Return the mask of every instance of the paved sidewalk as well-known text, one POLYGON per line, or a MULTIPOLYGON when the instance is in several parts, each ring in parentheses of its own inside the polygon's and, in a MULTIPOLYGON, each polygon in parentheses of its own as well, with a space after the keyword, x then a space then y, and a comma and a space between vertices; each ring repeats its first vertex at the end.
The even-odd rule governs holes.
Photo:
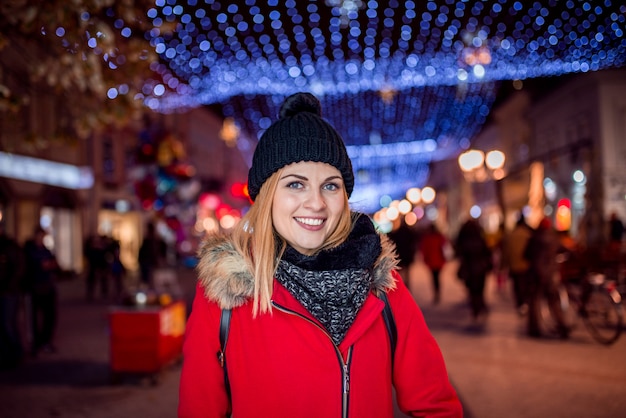
MULTIPOLYGON (((442 301, 438 306, 431 303, 430 277, 423 264, 417 263, 411 270, 410 287, 442 349, 451 379, 464 403, 467 418, 506 418, 566 417, 605 418, 626 416, 626 334, 614 346, 606 347, 595 343, 580 323, 569 341, 528 339, 524 334, 523 321, 515 314, 507 289, 498 292, 491 279, 486 292, 491 311, 485 327, 476 327, 470 320, 463 287, 454 275, 455 264, 447 265, 442 275, 442 301)), ((152 385, 148 379, 128 379, 117 385, 110 384, 109 357, 108 303, 101 301, 87 303, 84 299, 84 287, 80 280, 60 283, 60 313, 56 354, 41 354, 37 359, 29 359, 17 370, 0 372, 0 416, 4 418, 39 418, 52 417, 75 418, 105 418, 130 417, 171 418, 176 416, 180 364, 163 369, 158 385, 152 385)), ((195 276, 192 270, 183 269, 178 274, 187 302, 193 297, 195 276)))
MULTIPOLYGON (((28 358, 22 366, 15 370, 0 372, 0 418, 39 418, 52 417, 75 418, 83 417, 96 418, 136 417, 165 418, 176 417, 177 396, 180 365, 173 365, 163 369, 159 376, 159 385, 153 385, 150 380, 132 376, 124 379, 121 384, 112 384, 109 359, 110 337, 108 315, 112 305, 107 301, 99 300, 88 302, 84 299, 85 291, 84 284, 81 279, 59 283, 59 319, 56 339, 57 353, 42 353, 36 358, 28 358)), ((182 270, 181 282, 193 283, 192 271, 182 270)))

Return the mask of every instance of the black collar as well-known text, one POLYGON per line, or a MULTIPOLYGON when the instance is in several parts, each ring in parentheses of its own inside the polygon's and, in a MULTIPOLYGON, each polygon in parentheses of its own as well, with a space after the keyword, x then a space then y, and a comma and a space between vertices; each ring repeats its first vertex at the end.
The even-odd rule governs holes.
POLYGON ((287 246, 282 259, 297 266, 306 270, 315 271, 337 270, 344 269, 371 269, 374 263, 382 252, 380 238, 376 231, 372 222, 367 215, 360 215, 356 221, 353 228, 346 241, 334 248, 321 251, 315 255, 309 256, 300 253, 291 246, 287 246))

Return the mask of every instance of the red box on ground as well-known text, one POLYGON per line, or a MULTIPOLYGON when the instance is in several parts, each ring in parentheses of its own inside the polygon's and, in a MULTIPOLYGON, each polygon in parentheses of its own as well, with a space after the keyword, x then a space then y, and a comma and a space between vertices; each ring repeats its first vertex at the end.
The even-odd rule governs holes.
POLYGON ((112 308, 109 315, 110 325, 110 351, 111 371, 118 373, 157 373, 165 366, 177 360, 181 356, 186 317, 185 305, 181 300, 162 307, 118 307, 112 308))

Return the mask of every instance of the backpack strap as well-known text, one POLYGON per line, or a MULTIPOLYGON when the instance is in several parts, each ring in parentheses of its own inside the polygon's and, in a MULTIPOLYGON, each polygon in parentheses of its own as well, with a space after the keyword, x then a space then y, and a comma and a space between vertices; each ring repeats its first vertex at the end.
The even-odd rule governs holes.
MULTIPOLYGON (((225 388, 229 399, 231 395, 226 363, 225 350, 229 331, 231 315, 231 309, 222 309, 221 313, 219 334, 220 344, 220 350, 217 354, 218 360, 224 372, 225 388)), ((378 295, 385 305, 382 314, 388 334, 391 348, 391 355, 392 373, 394 364, 395 350, 397 342, 397 330, 394 317, 388 299, 386 292, 382 291, 378 295)))
POLYGON ((229 329, 230 325, 231 313, 231 309, 221 309, 220 324, 219 334, 220 344, 220 350, 217 354, 218 360, 220 364, 223 369, 224 375, 225 388, 228 396, 230 399, 230 387, 227 370, 225 353, 226 345, 228 338, 229 329))
POLYGON ((397 330, 394 317, 390 305, 387 295, 386 291, 382 291, 378 293, 380 298, 385 304, 385 305, 382 313, 389 337, 390 344, 391 348, 391 357, 392 371, 393 371, 395 352, 397 341, 397 330))

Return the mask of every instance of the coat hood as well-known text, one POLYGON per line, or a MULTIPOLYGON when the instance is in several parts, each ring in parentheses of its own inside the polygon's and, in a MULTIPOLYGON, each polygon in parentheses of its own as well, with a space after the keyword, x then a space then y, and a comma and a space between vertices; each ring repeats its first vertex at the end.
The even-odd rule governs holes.
MULTIPOLYGON (((223 309, 234 308, 242 305, 253 297, 254 287, 254 278, 241 254, 235 248, 229 237, 224 235, 210 235, 203 242, 198 252, 199 262, 197 268, 200 286, 203 288, 205 296, 210 300, 215 302, 223 309)), ((391 272, 397 268, 398 262, 394 243, 385 234, 378 234, 381 242, 381 253, 373 264, 372 279, 372 286, 374 291, 387 291, 395 287, 395 281, 391 272)))

